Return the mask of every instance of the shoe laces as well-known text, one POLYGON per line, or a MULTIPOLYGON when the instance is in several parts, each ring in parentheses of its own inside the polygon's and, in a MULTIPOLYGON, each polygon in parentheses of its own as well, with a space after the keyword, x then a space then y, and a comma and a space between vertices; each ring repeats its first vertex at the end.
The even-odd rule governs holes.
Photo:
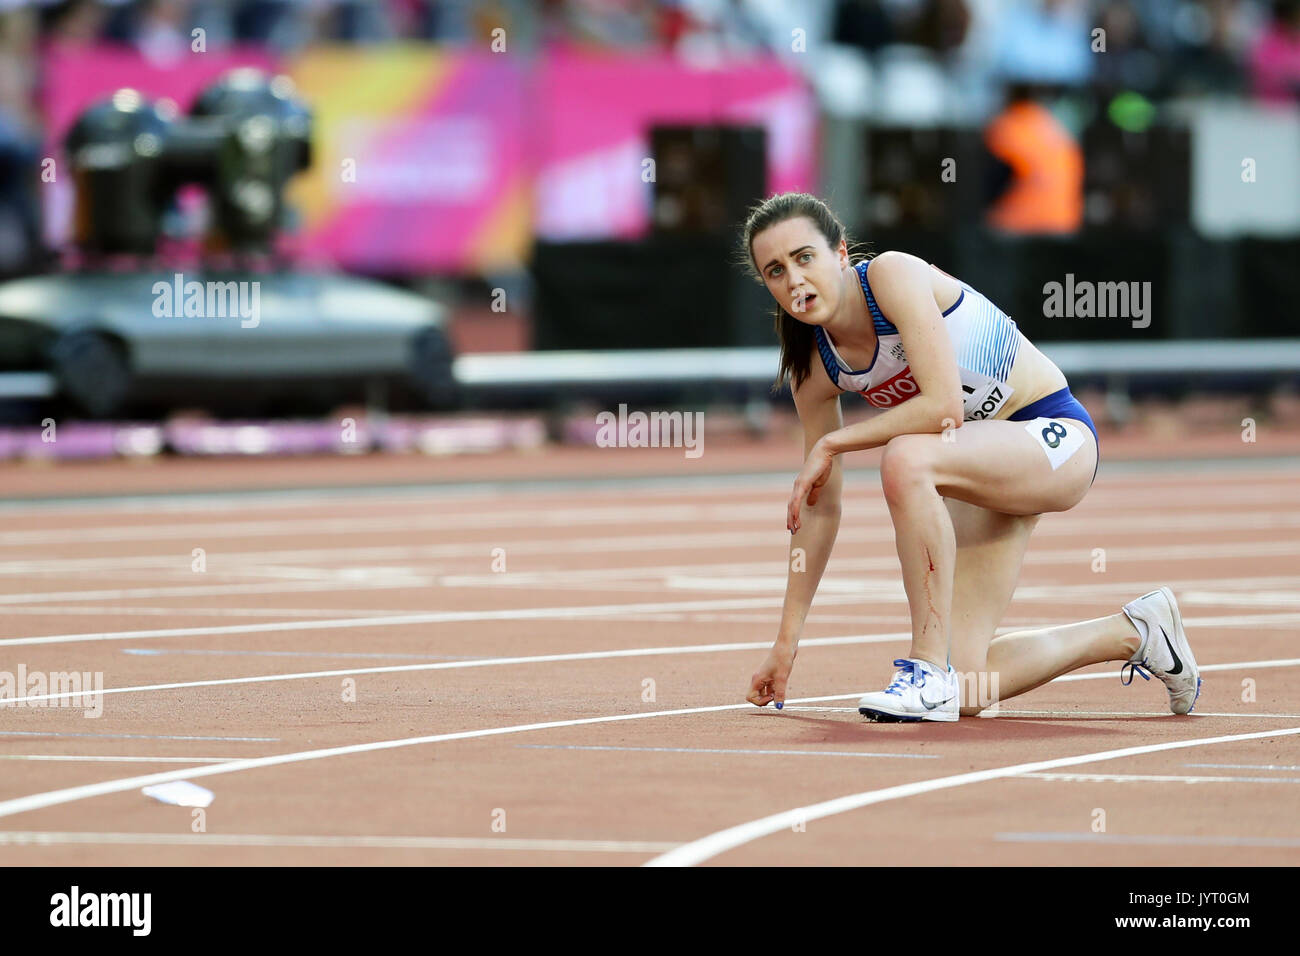
POLYGON ((1129 661, 1121 669, 1121 681, 1124 686, 1129 686, 1135 673, 1148 681, 1151 679, 1142 666, 1146 661, 1139 663, 1129 661), (1125 680, 1125 674, 1126 670, 1128 674, 1127 680, 1125 680))
POLYGON ((890 684, 884 693, 900 696, 908 683, 915 685, 924 682, 919 679, 919 669, 915 661, 908 659, 896 659, 892 663, 898 668, 890 684))

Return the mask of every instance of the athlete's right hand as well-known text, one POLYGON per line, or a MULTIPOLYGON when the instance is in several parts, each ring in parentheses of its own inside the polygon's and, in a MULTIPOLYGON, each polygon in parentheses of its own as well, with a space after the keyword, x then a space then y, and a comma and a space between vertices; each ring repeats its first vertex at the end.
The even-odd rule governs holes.
POLYGON ((750 690, 746 700, 760 707, 774 701, 779 706, 784 704, 788 680, 797 654, 797 648, 784 649, 779 647, 774 647, 761 667, 752 677, 750 690))

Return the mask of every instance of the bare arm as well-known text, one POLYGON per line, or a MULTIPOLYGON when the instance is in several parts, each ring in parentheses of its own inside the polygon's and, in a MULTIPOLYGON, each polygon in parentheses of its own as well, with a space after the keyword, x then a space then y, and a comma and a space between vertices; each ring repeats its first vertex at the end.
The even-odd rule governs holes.
MULTIPOLYGON (((837 458, 832 464, 830 475, 813 504, 806 506, 801 527, 792 537, 786 592, 777 646, 794 650, 836 538, 841 516, 842 466, 837 458)), ((804 432, 805 457, 812 454, 818 442, 825 436, 843 427, 839 393, 827 383, 805 381, 793 394, 804 432)))
MULTIPOLYGON (((841 466, 837 460, 829 468, 826 480, 819 488, 820 495, 806 509, 806 524, 792 537, 783 612, 775 643, 765 662, 753 676, 746 699, 760 707, 774 701, 778 709, 783 706, 789 677, 797 651, 799 638, 809 609, 832 550, 839 527, 842 480, 841 466)), ((794 400, 803 426, 805 454, 810 455, 824 435, 843 426, 838 391, 829 381, 811 377, 794 390, 794 400)))

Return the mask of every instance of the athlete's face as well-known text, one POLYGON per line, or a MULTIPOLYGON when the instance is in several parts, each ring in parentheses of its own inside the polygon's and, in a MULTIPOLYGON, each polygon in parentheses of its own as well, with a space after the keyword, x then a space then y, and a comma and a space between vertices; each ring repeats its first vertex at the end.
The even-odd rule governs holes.
POLYGON ((844 240, 833 251, 811 218, 801 216, 778 223, 755 235, 750 243, 753 259, 768 289, 779 304, 796 319, 815 325, 825 324, 836 313, 844 296, 843 270, 851 267, 844 240))

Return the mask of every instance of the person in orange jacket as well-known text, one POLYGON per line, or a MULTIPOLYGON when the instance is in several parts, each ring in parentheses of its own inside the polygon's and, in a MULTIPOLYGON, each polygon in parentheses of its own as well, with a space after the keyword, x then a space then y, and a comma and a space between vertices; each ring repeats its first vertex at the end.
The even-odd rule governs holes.
POLYGON ((1020 234, 1065 234, 1077 231, 1083 223, 1084 160, 1081 146, 1048 109, 1034 99, 1029 87, 1021 85, 1012 88, 1007 106, 991 120, 985 131, 985 143, 996 164, 995 198, 987 213, 988 224, 1004 232, 1020 234))

